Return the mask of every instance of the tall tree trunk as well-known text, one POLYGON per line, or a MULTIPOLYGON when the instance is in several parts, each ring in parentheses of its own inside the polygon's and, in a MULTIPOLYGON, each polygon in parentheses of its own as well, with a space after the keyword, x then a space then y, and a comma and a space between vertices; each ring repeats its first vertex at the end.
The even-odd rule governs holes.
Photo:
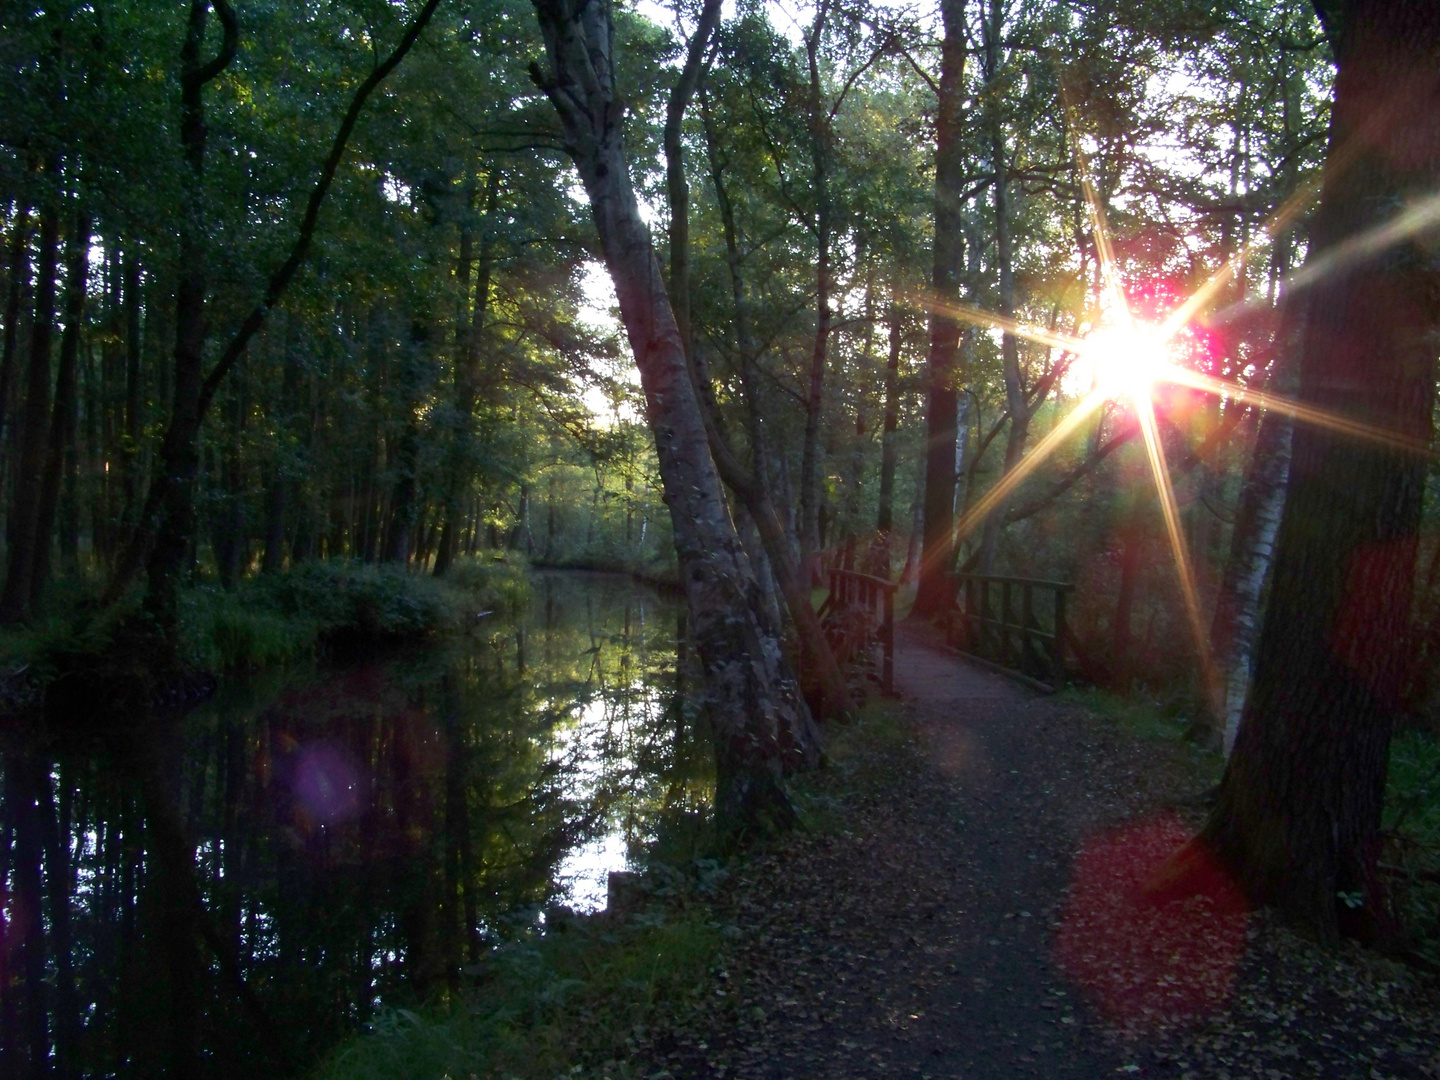
MULTIPOLYGON (((1384 918, 1375 865, 1392 723, 1413 657, 1409 622, 1427 460, 1316 427, 1297 427, 1276 547, 1273 585, 1259 640, 1252 688, 1206 836, 1258 902, 1273 903, 1327 938, 1384 918)), ((1357 138, 1367 148, 1353 162, 1328 171, 1311 237, 1312 258, 1389 218, 1409 198, 1434 191, 1440 181, 1440 12, 1432 3, 1356 0, 1317 4, 1338 59, 1328 156, 1333 162, 1357 138)), ((1427 443, 1432 433, 1440 272, 1422 243, 1407 241, 1317 283, 1309 300, 1300 357, 1300 397, 1308 403, 1427 443)))
POLYGON ((33 564, 29 586, 31 612, 39 612, 50 574, 51 540, 67 457, 73 459, 74 451, 77 369, 80 332, 84 320, 89 261, 90 221, 88 214, 79 212, 66 248, 66 279, 65 328, 62 335, 44 474, 35 515, 33 564))
POLYGON ((125 326, 125 379, 124 434, 121 467, 123 471, 124 509, 122 520, 128 524, 133 522, 140 498, 141 441, 143 428, 142 413, 145 392, 141 362, 142 357, 140 268, 139 260, 132 248, 125 251, 122 275, 122 286, 125 326))
MULTIPOLYGON (((1251 679, 1263 588, 1270 567, 1289 469, 1293 423, 1289 417, 1274 410, 1262 415, 1235 512, 1229 553, 1217 594, 1211 630, 1211 652, 1220 681, 1213 708, 1202 713, 1212 742, 1220 743, 1227 757, 1233 749, 1251 679)), ((1280 297, 1279 322, 1272 345, 1273 360, 1268 381, 1271 391, 1288 397, 1295 394, 1304 298, 1280 297)), ((1295 119, 1299 109, 1297 79, 1288 54, 1282 54, 1283 121, 1288 153, 1282 171, 1282 194, 1289 198, 1298 184, 1295 119)), ((1292 268, 1296 239, 1294 229, 1286 229, 1271 246, 1271 295, 1292 268)))
MULTIPOLYGON (((33 320, 31 326, 25 403, 21 412, 20 433, 7 526, 9 537, 9 560, 3 593, 0 597, 0 623, 20 622, 28 617, 31 584, 37 547, 36 526, 44 469, 50 411, 50 356, 54 325, 60 208, 58 191, 47 194, 40 213, 39 244, 33 320)), ((48 184, 59 185, 59 161, 52 161, 46 171, 48 184)))
POLYGON ((830 327, 831 256, 830 243, 832 209, 829 186, 831 127, 822 94, 819 58, 829 7, 828 0, 820 0, 810 32, 805 39, 809 76, 808 124, 812 173, 812 195, 815 201, 813 226, 816 243, 816 325, 805 402, 806 412, 800 478, 800 534, 803 572, 811 582, 818 571, 816 559, 820 548, 819 437, 823 417, 824 389, 830 327))
POLYGON ((937 103, 934 205, 934 224, 927 396, 925 407, 926 436, 925 440, 922 545, 914 613, 923 616, 939 614, 952 604, 947 575, 953 560, 955 471, 959 326, 945 306, 957 303, 964 264, 965 239, 961 217, 960 193, 965 180, 964 131, 964 72, 968 52, 965 21, 965 0, 941 0, 944 35, 941 48, 941 76, 937 103))
POLYGON ((295 411, 299 408, 302 374, 301 351, 291 332, 279 334, 283 355, 280 399, 274 406, 279 419, 276 425, 278 441, 265 498, 264 548, 261 567, 262 573, 273 574, 282 570, 284 564, 287 512, 294 483, 290 459, 295 431, 295 411))
POLYGON ((899 368, 903 339, 903 321, 900 305, 892 300, 889 312, 889 329, 887 362, 884 378, 884 408, 881 447, 881 470, 878 499, 877 530, 882 536, 888 553, 893 524, 894 483, 897 457, 896 436, 899 414, 899 368))
MULTIPOLYGON (((1211 629, 1211 650, 1220 681, 1216 715, 1207 718, 1211 739, 1221 743, 1227 756, 1233 748, 1251 678, 1263 586, 1271 565, 1289 471, 1293 425, 1291 419, 1275 410, 1262 415, 1237 503, 1228 557, 1217 593, 1211 629)), ((1289 397, 1295 390, 1293 374, 1300 342, 1292 340, 1284 318, 1269 390, 1289 397)))
MULTIPOLYGON (((1007 152, 998 96, 991 93, 990 137, 997 258, 999 274, 998 306, 1000 314, 1009 320, 1014 317, 1015 293, 1007 152)), ((1019 463, 1028 434, 1030 411, 1021 377, 1017 337, 1008 331, 1002 334, 1002 363, 1007 405, 1010 416, 1002 474, 1007 473, 1019 463)), ((986 31, 986 86, 995 86, 1001 62, 1001 37, 1005 8, 1003 0, 992 0, 986 31)), ((992 573, 1009 500, 994 508, 984 523, 978 568, 981 573, 992 573)))
POLYGON ((248 408, 246 379, 237 376, 230 404, 230 415, 224 429, 224 447, 217 452, 221 498, 213 520, 212 547, 221 584, 226 591, 233 591, 239 583, 247 557, 248 539, 245 526, 244 493, 245 487, 241 449, 248 408))
POLYGON ((783 597, 801 647, 804 691, 815 713, 825 720, 842 714, 851 707, 849 691, 810 599, 810 582, 797 563, 786 530, 774 506, 767 480, 769 471, 769 444, 763 419, 757 349, 752 335, 748 301, 741 266, 742 256, 732 200, 727 190, 708 102, 701 97, 712 182, 721 213, 734 310, 735 347, 741 358, 741 383, 748 409, 751 464, 747 473, 719 429, 706 378, 699 371, 699 363, 692 363, 692 377, 696 380, 698 400, 714 460, 724 482, 748 510, 765 551, 771 576, 783 597))
POLYGON ((669 293, 683 347, 688 357, 692 349, 688 204, 689 190, 685 174, 681 139, 684 115, 703 74, 704 57, 714 30, 720 19, 721 7, 719 0, 705 0, 687 49, 686 62, 668 100, 663 142, 666 159, 667 192, 670 206, 669 227, 670 264, 669 269, 669 293))
POLYGON ((414 547, 420 508, 418 504, 418 473, 420 442, 419 422, 415 414, 421 394, 421 354, 428 351, 430 328, 413 321, 401 376, 406 421, 397 442, 393 463, 396 478, 392 490, 389 521, 381 554, 382 561, 406 564, 414 547))
MULTIPOLYGON (((473 307, 456 332, 460 338, 455 376, 457 423, 445 499, 443 529, 434 571, 435 576, 444 576, 457 552, 464 515, 464 491, 472 479, 473 461, 473 415, 480 385, 480 355, 487 316, 496 238, 495 220, 501 175, 492 163, 487 179, 473 307)), ((462 291, 468 292, 467 236, 462 235, 462 291)))
POLYGON ((167 647, 176 643, 178 582, 194 533, 193 485, 200 466, 197 439, 203 415, 202 378, 208 263, 203 187, 206 134, 202 90, 234 60, 238 37, 236 19, 226 0, 214 0, 223 25, 224 39, 220 52, 207 63, 201 60, 210 0, 192 0, 181 56, 180 140, 186 167, 178 248, 171 420, 160 449, 159 468, 133 545, 147 529, 156 537, 145 564, 147 582, 145 609, 167 647))
POLYGON ((4 438, 8 434, 12 390, 14 385, 19 323, 22 299, 30 273, 28 244, 30 227, 29 206, 23 200, 19 205, 12 225, 6 265, 8 273, 4 314, 3 345, 0 345, 0 448, 4 447, 4 438))
POLYGON ((819 735, 789 673, 775 629, 761 622, 756 593, 711 457, 705 427, 661 274, 630 180, 622 136, 623 105, 617 94, 611 11, 604 0, 540 0, 535 7, 547 48, 547 66, 532 65, 531 75, 547 94, 561 119, 564 141, 586 188, 602 249, 640 375, 666 497, 695 640, 705 671, 705 702, 715 743, 717 772, 716 812, 723 831, 760 823, 790 824, 794 814, 781 780, 786 769, 814 766, 819 757, 819 735))

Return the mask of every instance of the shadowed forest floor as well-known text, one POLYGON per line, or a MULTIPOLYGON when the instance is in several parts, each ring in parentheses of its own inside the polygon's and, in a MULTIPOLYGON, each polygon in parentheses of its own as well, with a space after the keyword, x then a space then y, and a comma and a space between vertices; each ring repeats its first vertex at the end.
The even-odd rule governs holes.
POLYGON ((1179 845, 1198 822, 1202 789, 1210 782, 1185 743, 1138 739, 1071 702, 1041 697, 959 661, 930 629, 905 623, 898 634, 897 683, 903 703, 891 721, 832 738, 832 766, 798 793, 811 828, 786 838, 747 862, 725 888, 715 909, 726 941, 713 982, 696 1006, 639 1034, 634 1046, 639 1075, 683 1077, 1229 1077, 1440 1078, 1440 997, 1405 968, 1351 947, 1326 951, 1249 912, 1218 871, 1207 894, 1157 909, 1135 901, 1135 888, 1179 845))

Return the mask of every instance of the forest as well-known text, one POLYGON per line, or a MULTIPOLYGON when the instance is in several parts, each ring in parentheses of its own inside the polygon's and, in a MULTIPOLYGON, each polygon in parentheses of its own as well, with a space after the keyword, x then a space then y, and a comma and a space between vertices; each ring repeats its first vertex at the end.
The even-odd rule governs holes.
POLYGON ((1421 0, 729 0, 323 0, 303 5, 245 0, 44 2, 0 13, 0 1076, 390 1075, 638 1075, 661 981, 711 978, 732 944, 706 908, 758 850, 867 828, 832 823, 855 740, 884 759, 902 706, 936 759, 915 657, 984 652, 1050 701, 1148 720, 1194 773, 1176 840, 1138 886, 1147 904, 1188 912, 1220 868, 1244 902, 1330 950, 1351 939, 1431 983, 1440 970, 1440 515, 1433 435, 1440 346, 1440 10, 1421 0), (584 949, 591 912, 633 887, 671 908, 584 949), (656 948, 643 1010, 594 972, 630 962, 656 948), (410 1016, 431 1056, 381 1067, 384 1054, 410 1016), (568 986, 604 1047, 565 1041, 568 986), (468 1001, 484 1033, 460 1037, 438 1020, 468 1001), (515 975, 517 942, 568 975, 515 975))

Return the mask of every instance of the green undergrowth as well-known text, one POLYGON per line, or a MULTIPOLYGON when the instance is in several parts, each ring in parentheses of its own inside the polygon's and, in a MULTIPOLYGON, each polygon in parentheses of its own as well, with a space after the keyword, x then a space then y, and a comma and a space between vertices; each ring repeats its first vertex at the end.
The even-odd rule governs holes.
POLYGON ((457 561, 443 580, 395 566, 344 561, 307 563, 284 574, 256 576, 228 593, 216 586, 201 586, 186 592, 182 604, 182 636, 194 663, 211 670, 239 670, 263 668, 311 655, 324 644, 383 644, 461 629, 482 610, 519 602, 527 586, 523 564, 472 557, 457 561))
POLYGON ((799 817, 800 827, 816 833, 841 833, 848 827, 859 803, 877 788, 904 782, 904 770, 913 763, 911 756, 915 743, 914 729, 904 716, 903 706, 894 699, 875 697, 866 702, 848 722, 830 723, 826 728, 827 744, 823 769, 797 777, 789 789, 799 817))
MULTIPOLYGON (((198 667, 215 672, 251 671, 310 657, 327 645, 385 644, 464 628, 477 614, 488 609, 521 603, 529 585, 524 562, 479 557, 459 560, 443 580, 395 566, 343 561, 310 561, 283 574, 252 576, 230 592, 205 581, 182 591, 180 599, 180 644, 183 657, 198 667)), ((97 603, 98 583, 59 582, 47 600, 45 617, 26 627, 0 632, 0 672, 25 671, 42 683, 77 656, 104 654, 138 604, 137 597, 103 610, 97 603)))
POLYGON ((1173 744, 1173 748, 1195 771, 1197 778, 1210 783, 1218 783, 1224 764, 1223 756, 1205 741, 1193 720, 1196 710, 1194 703, 1182 695, 1163 700, 1143 695, 1126 695, 1098 688, 1067 688, 1057 696, 1059 700, 1080 706, 1130 739, 1173 744))
POLYGON ((53 584, 47 593, 44 615, 25 625, 7 627, 0 631, 0 675, 24 674, 29 680, 42 684, 52 678, 76 656, 101 654, 110 648, 117 629, 134 611, 135 604, 118 604, 103 610, 97 604, 99 585, 85 581, 63 580, 53 584))
POLYGON ((500 946, 471 972, 467 986, 451 999, 418 1010, 388 1009, 368 1025, 368 1031, 344 1044, 312 1074, 312 1080, 465 1080, 552 1080, 588 1063, 596 1071, 623 1078, 631 1075, 625 1060, 657 1009, 676 1017, 703 991, 722 936, 701 903, 675 903, 671 902, 618 921, 608 916, 556 918, 558 928, 500 946))
POLYGON ((1440 742, 1433 733, 1413 730, 1400 733, 1392 740, 1384 819, 1388 839, 1380 865, 1390 887, 1395 912, 1410 939, 1415 952, 1428 965, 1440 972, 1440 742))

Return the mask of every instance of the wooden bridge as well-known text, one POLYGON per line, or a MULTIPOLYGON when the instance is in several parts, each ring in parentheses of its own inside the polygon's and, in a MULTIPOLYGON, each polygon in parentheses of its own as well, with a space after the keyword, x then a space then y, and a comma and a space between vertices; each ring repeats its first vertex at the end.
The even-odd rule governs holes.
POLYGON ((843 666, 849 662, 869 643, 877 637, 882 651, 881 688, 886 695, 893 693, 894 665, 894 596, 898 585, 885 579, 851 570, 835 568, 828 571, 829 593, 818 614, 826 628, 827 639, 837 662, 843 666))
MULTIPOLYGON (((1067 600, 1072 584, 1041 579, 961 573, 954 576, 954 608, 947 622, 947 642, 981 664, 1003 671, 1046 693, 1063 688, 1066 678, 1067 600)), ((881 648, 881 688, 886 695, 894 692, 894 597, 898 585, 883 578, 843 568, 828 569, 829 593, 819 612, 832 652, 843 667, 876 640, 881 648)))
POLYGON ((956 608, 947 635, 950 644, 973 658, 1023 679, 1038 689, 1050 692, 1063 688, 1066 677, 1065 657, 1067 597, 1074 587, 1068 583, 1018 577, 971 574, 955 574, 956 608))

